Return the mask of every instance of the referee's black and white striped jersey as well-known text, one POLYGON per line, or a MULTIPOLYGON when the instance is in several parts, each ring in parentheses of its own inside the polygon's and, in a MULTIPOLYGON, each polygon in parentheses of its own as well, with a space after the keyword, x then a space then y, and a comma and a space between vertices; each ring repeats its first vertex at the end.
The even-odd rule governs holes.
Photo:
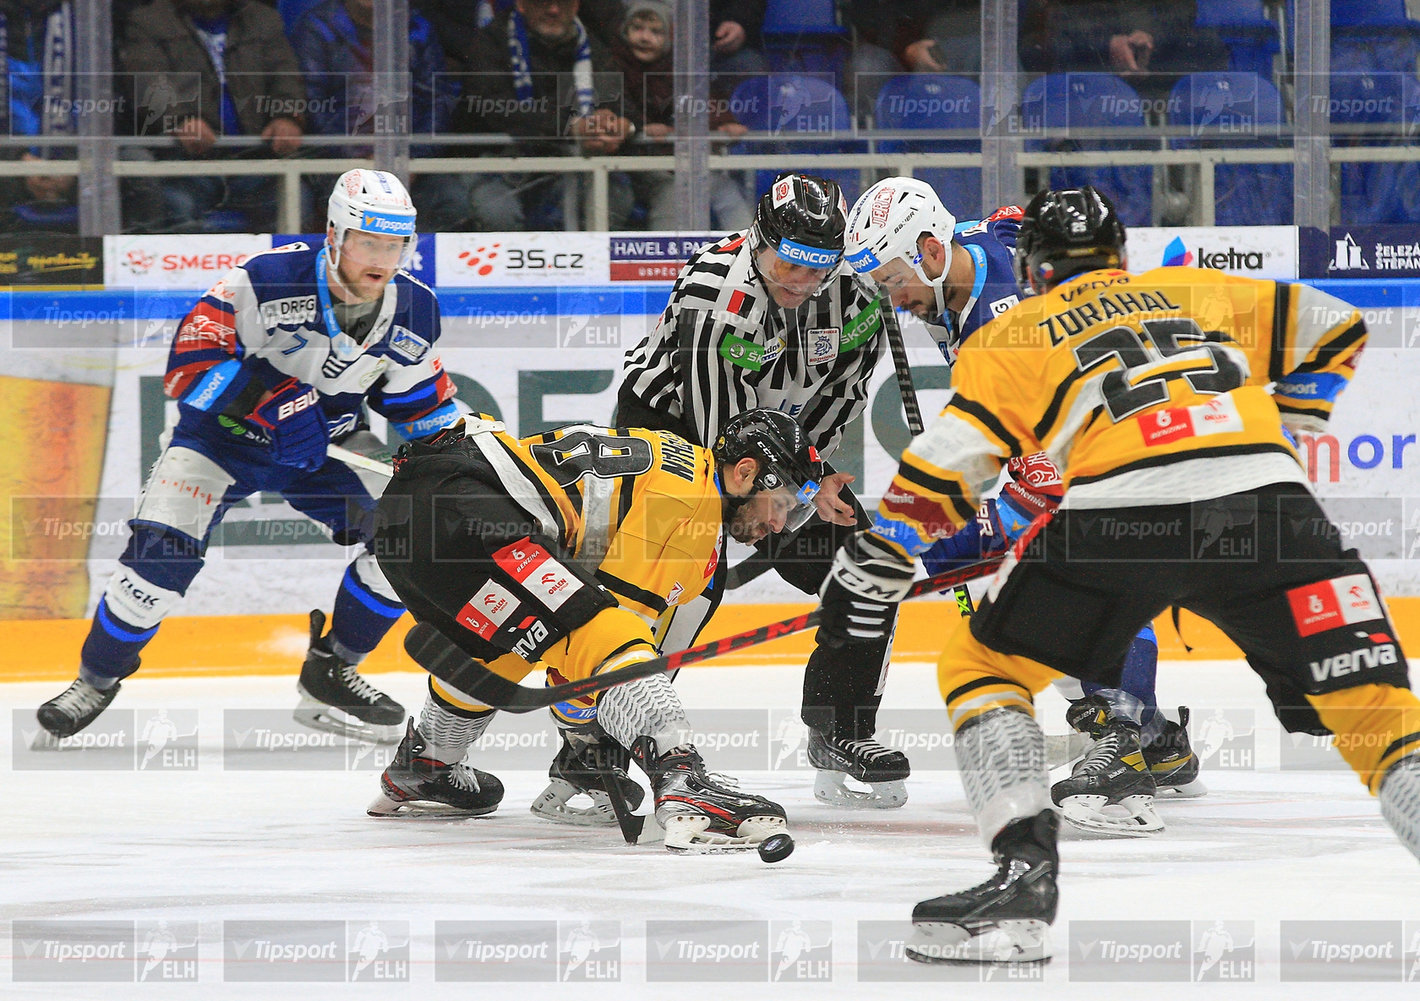
POLYGON ((883 351, 884 337, 879 303, 863 290, 847 269, 825 290, 795 310, 778 308, 752 265, 751 243, 746 232, 733 235, 694 255, 679 274, 667 306, 655 327, 627 356, 622 396, 629 392, 644 405, 686 423, 697 444, 710 445, 721 426, 733 416, 751 408, 777 409, 795 416, 825 458, 837 445, 846 426, 861 414, 868 397, 868 381, 883 351))

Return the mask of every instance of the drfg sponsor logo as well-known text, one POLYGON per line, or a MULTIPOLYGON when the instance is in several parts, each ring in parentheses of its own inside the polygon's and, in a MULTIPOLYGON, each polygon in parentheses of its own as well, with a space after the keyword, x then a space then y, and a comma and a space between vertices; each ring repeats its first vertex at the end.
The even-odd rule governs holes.
POLYGON ((346 927, 343 921, 321 920, 265 921, 223 921, 223 980, 229 982, 343 982, 346 978, 345 958, 346 927))
POLYGON ((481 981, 555 982, 557 978, 558 946, 558 925, 551 921, 510 921, 492 922, 436 921, 435 926, 435 980, 456 982, 481 981))
POLYGON ((1192 972, 1194 982, 1254 982, 1256 974, 1256 939, 1254 921, 1193 921, 1192 972))
POLYGON ((1402 925, 1400 921, 1282 921, 1280 925, 1281 982, 1349 981, 1372 982, 1397 981, 1402 979, 1402 925))
POLYGON ((646 922, 646 982, 691 982, 714 981, 727 982, 764 981, 768 980, 769 934, 768 923, 763 921, 652 921, 646 922))
POLYGON ((1072 921, 1069 926, 1069 980, 1086 982, 1133 981, 1190 981, 1190 949, 1192 929, 1189 921, 1072 921))
POLYGON ((12 926, 12 979, 17 982, 40 981, 131 982, 134 978, 134 923, 126 921, 15 920, 12 926))

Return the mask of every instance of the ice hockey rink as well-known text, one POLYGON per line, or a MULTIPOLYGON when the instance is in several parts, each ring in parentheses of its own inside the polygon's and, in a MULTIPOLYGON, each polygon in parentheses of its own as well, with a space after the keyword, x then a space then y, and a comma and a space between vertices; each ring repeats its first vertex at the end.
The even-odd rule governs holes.
MULTIPOLYGON (((774 866, 752 854, 676 857, 655 846, 626 847, 613 830, 558 827, 528 813, 556 745, 546 716, 500 717, 474 760, 503 779, 508 795, 493 817, 453 821, 373 819, 364 814, 389 751, 332 742, 296 748, 309 733, 290 723, 295 678, 133 679, 93 730, 92 747, 30 751, 34 709, 54 684, 3 684, 8 756, 0 897, 10 947, 0 967, 4 998, 661 998, 667 996, 937 998, 939 980, 957 997, 1326 998, 1403 998, 1420 982, 1420 871, 1380 819, 1376 805, 1330 749, 1283 735, 1242 663, 1161 664, 1160 698, 1194 706, 1193 737, 1210 795, 1160 804, 1167 831, 1144 840, 1062 840, 1062 911, 1052 932, 1053 962, 1026 970, 925 967, 903 960, 901 945, 916 900, 979 881, 991 871, 953 771, 931 665, 895 664, 878 734, 912 756, 911 800, 902 810, 842 812, 815 803, 796 718, 800 672, 784 665, 685 670, 677 681, 711 766, 784 803, 798 850, 774 866)), ((396 672, 377 679, 409 708, 422 704, 423 675, 396 672)), ((1063 731, 1062 700, 1048 692, 1040 701, 1047 732, 1063 731)))

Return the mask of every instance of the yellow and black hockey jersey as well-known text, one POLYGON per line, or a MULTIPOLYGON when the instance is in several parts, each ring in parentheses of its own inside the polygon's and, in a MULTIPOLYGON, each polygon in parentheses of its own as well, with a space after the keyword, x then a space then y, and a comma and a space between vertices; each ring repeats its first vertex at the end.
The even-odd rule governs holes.
POLYGON ((915 554, 974 517, 977 500, 1008 458, 1044 450, 1064 473, 1066 507, 1120 507, 1202 500, 1274 482, 1306 481, 1284 429, 1319 431, 1352 375, 1367 334, 1358 310, 1308 286, 1245 278, 1195 268, 1158 268, 1137 276, 1121 271, 1094 271, 1022 302, 979 330, 963 347, 953 374, 953 391, 938 421, 911 444, 883 501, 876 531, 915 554))
POLYGON ((544 533, 558 542, 563 554, 594 574, 622 605, 652 624, 667 608, 698 596, 708 585, 720 557, 723 508, 712 454, 670 432, 571 425, 519 440, 486 418, 467 417, 464 426, 512 499, 540 521, 544 533))

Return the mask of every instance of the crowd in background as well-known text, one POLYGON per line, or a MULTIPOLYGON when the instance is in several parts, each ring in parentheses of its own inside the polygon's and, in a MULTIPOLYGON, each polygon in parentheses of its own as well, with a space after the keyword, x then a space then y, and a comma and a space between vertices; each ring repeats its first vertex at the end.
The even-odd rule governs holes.
MULTIPOLYGON (((413 191, 425 231, 559 229, 586 226, 582 175, 551 171, 419 172, 419 157, 588 156, 670 153, 677 124, 672 61, 674 6, 665 0, 413 0, 408 13, 409 101, 398 111, 380 106, 374 71, 375 0, 118 0, 114 5, 113 129, 118 136, 152 138, 153 143, 123 145, 124 158, 205 160, 369 156, 373 145, 322 141, 404 131, 412 137, 413 191)), ((1114 196, 1128 225, 1188 222, 1197 198, 1194 172, 1137 165, 1127 150, 1242 145, 1290 147, 1293 4, 1284 0, 1018 0, 1017 70, 1024 87, 1015 115, 1031 149, 1117 149, 1118 166, 1040 170, 1037 185, 1094 183, 1114 196)), ((710 128, 715 150, 782 153, 979 151, 981 0, 709 0, 710 128), (938 133, 925 139, 903 135, 925 127, 938 133)), ((1402 1, 1333 1, 1331 124, 1341 144, 1403 143, 1420 114, 1416 29, 1402 1)), ((6 157, 35 160, 73 158, 74 146, 51 141, 76 134, 79 114, 75 0, 0 0, 0 77, 11 134, 34 137, 34 146, 8 148, 6 157)), ((122 184, 124 230, 156 232, 267 231, 276 228, 276 178, 212 172, 186 178, 127 178, 122 184)), ((1347 164, 1339 169, 1338 214, 1342 222, 1420 221, 1420 173, 1414 163, 1347 164)), ((1291 223, 1291 165, 1281 163, 1217 167, 1218 223, 1291 223)), ((75 179, 39 173, 0 181, 0 229, 75 230, 75 179)), ((611 229, 673 229, 678 205, 671 171, 615 171, 608 190, 611 229)), ((745 227, 761 180, 754 171, 716 171, 706 180, 715 230, 745 227)), ((980 211, 980 170, 975 169, 920 170, 963 217, 980 211)), ((319 228, 328 176, 305 178, 304 227, 319 228)), ((873 171, 827 170, 851 196, 873 181, 873 171)))

